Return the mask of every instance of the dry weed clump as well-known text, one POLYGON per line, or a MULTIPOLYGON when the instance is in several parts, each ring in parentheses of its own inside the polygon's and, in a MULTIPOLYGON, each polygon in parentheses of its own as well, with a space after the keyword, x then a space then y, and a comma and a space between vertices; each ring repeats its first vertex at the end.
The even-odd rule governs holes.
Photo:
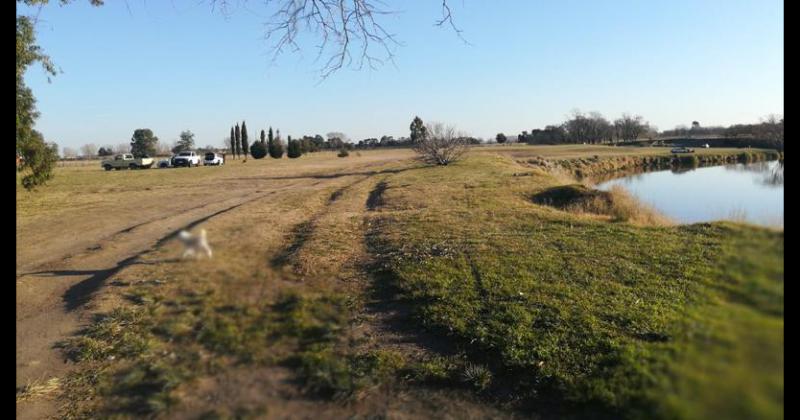
POLYGON ((592 216, 597 215, 605 216, 616 222, 625 222, 637 225, 648 226, 665 226, 673 223, 650 206, 638 200, 621 186, 614 186, 608 191, 596 190, 581 184, 572 184, 552 188, 534 195, 532 198, 535 203, 555 207, 575 214, 592 216))

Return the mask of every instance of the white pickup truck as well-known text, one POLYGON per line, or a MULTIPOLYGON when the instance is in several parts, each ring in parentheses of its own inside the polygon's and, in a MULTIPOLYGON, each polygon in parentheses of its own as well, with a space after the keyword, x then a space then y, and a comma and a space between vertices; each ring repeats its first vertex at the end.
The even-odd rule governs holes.
POLYGON ((199 166, 200 162, 200 156, 196 152, 192 151, 182 151, 172 158, 172 165, 177 167, 180 166, 192 167, 193 166, 199 166))
POLYGON ((131 154, 120 154, 111 159, 101 161, 101 167, 108 171, 114 169, 118 170, 123 169, 148 169, 153 165, 154 161, 153 159, 148 157, 136 158, 131 154))

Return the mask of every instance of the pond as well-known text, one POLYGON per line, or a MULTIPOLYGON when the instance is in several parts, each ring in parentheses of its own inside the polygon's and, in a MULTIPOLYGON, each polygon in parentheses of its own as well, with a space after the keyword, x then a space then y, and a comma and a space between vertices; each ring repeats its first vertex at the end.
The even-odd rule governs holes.
POLYGON ((622 186, 636 197, 652 206, 663 214, 680 223, 691 223, 726 219, 735 220, 775 227, 784 227, 784 163, 777 161, 772 161, 686 169, 678 169, 641 173, 614 179, 599 183, 596 187, 604 191, 616 185, 622 186))

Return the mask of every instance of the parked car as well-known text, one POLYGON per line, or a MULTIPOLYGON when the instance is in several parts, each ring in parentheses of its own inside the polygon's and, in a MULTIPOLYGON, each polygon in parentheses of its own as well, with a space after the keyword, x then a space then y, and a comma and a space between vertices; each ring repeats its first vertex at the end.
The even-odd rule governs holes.
POLYGON ((193 151, 182 151, 172 158, 172 165, 177 167, 182 166, 190 167, 193 166, 199 166, 200 162, 200 157, 193 151))
POLYGON ((168 168, 172 166, 172 163, 171 158, 169 159, 163 159, 159 161, 158 167, 161 168, 168 168))
POLYGON ((111 159, 103 160, 101 163, 101 167, 108 171, 112 169, 120 170, 121 169, 148 169, 153 165, 154 159, 147 157, 136 158, 131 154, 120 154, 111 159))
POLYGON ((703 148, 710 148, 710 145, 707 143, 703 145, 703 148))
POLYGON ((676 147, 671 150, 671 153, 693 153, 694 151, 695 150, 685 147, 676 147))
POLYGON ((209 166, 213 165, 216 166, 224 164, 224 159, 223 155, 217 153, 209 152, 205 154, 204 163, 205 166, 209 166))

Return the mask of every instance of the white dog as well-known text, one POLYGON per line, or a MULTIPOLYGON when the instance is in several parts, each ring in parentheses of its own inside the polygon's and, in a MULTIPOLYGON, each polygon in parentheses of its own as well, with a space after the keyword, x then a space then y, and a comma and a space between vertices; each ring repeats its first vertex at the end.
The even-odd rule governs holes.
POLYGON ((212 258, 212 251, 207 241, 206 233, 205 229, 201 229, 198 237, 183 229, 179 234, 179 238, 183 243, 185 247, 185 250, 182 257, 186 258, 190 256, 197 256, 198 258, 202 256, 201 251, 205 253, 207 257, 212 258))

